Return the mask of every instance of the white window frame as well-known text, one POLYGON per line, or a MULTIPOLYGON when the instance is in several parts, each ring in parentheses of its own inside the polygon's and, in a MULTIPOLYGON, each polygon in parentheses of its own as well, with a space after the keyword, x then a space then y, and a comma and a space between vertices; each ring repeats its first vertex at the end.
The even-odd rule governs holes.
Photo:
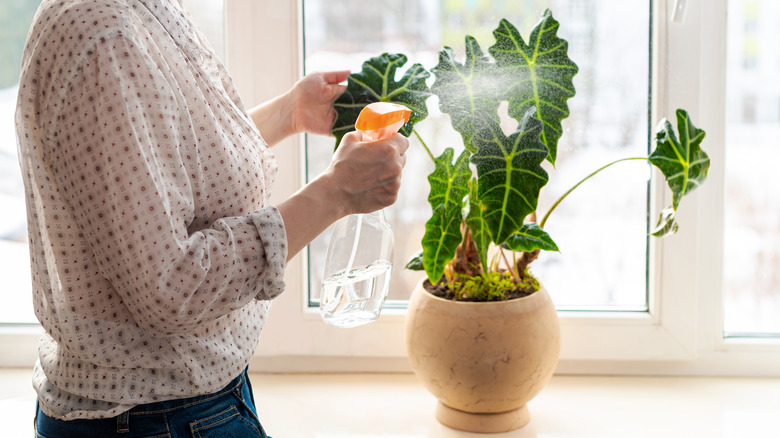
MULTIPOLYGON (((664 117, 674 117, 675 108, 687 108, 697 125, 708 131, 704 146, 712 160, 707 183, 688 197, 679 211, 680 232, 672 237, 650 240, 651 266, 649 312, 640 313, 559 311, 563 342, 558 372, 585 374, 643 374, 780 376, 780 338, 732 339, 723 338, 723 265, 725 125, 726 18, 727 0, 655 0, 653 15, 653 123, 664 117), (679 3, 684 5, 673 22, 672 13, 679 3)), ((404 311, 384 311, 378 322, 355 329, 337 329, 322 323, 317 312, 307 307, 307 271, 304 253, 291 260, 286 273, 287 291, 276 299, 252 364, 253 370, 277 372, 314 371, 409 371, 404 342, 404 311)), ((226 0, 226 39, 228 67, 248 108, 285 91, 302 75, 302 0, 226 0)), ((273 190, 276 203, 294 192, 305 183, 304 136, 295 136, 274 147, 280 170, 273 190)), ((1 327, 0 332, 0 366, 27 366, 35 360, 40 327, 1 327)), ((651 189, 651 217, 670 202, 671 195, 660 178, 654 178, 651 189)))

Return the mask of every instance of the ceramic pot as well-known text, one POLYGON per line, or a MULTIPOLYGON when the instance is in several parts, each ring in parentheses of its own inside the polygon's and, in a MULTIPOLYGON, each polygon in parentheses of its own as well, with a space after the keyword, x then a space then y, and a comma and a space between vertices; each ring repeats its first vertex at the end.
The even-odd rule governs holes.
POLYGON ((560 327, 555 307, 544 288, 524 298, 498 302, 457 302, 436 297, 425 290, 421 282, 412 294, 406 322, 406 340, 407 352, 412 368, 424 385, 439 401, 436 410, 436 420, 449 427, 470 432, 487 433, 505 432, 525 426, 531 419, 526 403, 537 395, 552 377, 560 353, 560 327))

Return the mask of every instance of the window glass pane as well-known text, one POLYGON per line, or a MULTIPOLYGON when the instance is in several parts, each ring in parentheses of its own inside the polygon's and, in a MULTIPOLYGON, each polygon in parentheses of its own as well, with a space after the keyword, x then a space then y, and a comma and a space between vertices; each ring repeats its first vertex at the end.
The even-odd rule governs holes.
POLYGON ((726 129, 725 236, 725 329, 728 334, 780 334, 780 212, 780 188, 775 177, 777 164, 780 160, 780 149, 777 144, 780 133, 780 86, 777 80, 780 74, 780 5, 775 1, 730 0, 728 14, 728 45, 726 129))
MULTIPOLYGON (((433 1, 415 0, 377 1, 368 9, 362 0, 305 0, 304 9, 306 71, 344 69, 361 70, 362 61, 385 52, 403 52, 410 58, 406 68, 418 62, 429 70, 438 63, 438 52, 444 44, 453 47, 464 58, 464 36, 468 33, 476 37, 484 51, 495 42, 491 34, 503 17, 515 24, 525 37, 548 6, 561 24, 558 35, 569 41, 569 55, 581 68, 574 81, 578 96, 569 101, 571 115, 565 122, 555 170, 550 167, 551 181, 543 190, 538 209, 543 214, 559 195, 598 167, 620 158, 647 155, 648 133, 649 29, 649 0, 627 2, 619 0, 449 0, 433 1)), ((546 227, 561 249, 561 253, 543 253, 531 268, 551 293, 560 308, 646 310, 648 165, 626 163, 615 166, 577 189, 552 215, 546 227)), ((423 274, 402 269, 406 262, 420 247, 420 241, 431 210, 427 203, 428 177, 433 164, 413 136, 399 201, 386 212, 396 234, 396 249, 390 299, 405 300, 423 274)), ((415 127, 437 156, 446 146, 462 147, 462 141, 437 108, 437 98, 428 99, 430 117, 415 127)), ((307 146, 309 179, 325 169, 332 155, 333 139, 309 136, 307 146)), ((311 301, 318 300, 323 262, 329 237, 326 232, 309 247, 311 301)))
POLYGON ((31 284, 26 228, 26 211, 23 185, 17 155, 17 144, 15 132, 14 115, 18 90, 19 70, 24 43, 35 12, 40 2, 39 0, 17 0, 4 3, 0 11, 0 58, 4 61, 0 63, 0 212, 0 276, 3 286, 0 290, 0 323, 33 323, 37 322, 32 309, 31 284))

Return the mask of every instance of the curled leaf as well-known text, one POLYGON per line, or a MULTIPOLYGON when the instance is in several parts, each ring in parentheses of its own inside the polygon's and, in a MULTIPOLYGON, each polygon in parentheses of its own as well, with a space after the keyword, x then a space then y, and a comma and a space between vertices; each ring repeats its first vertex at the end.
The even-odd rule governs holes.
POLYGON ((667 207, 661 212, 655 228, 651 231, 651 235, 658 237, 663 237, 667 235, 677 233, 679 226, 676 220, 676 210, 672 207, 667 207))
POLYGON ((559 251, 558 247, 546 231, 533 222, 529 222, 524 224, 520 230, 511 236, 507 240, 501 247, 514 251, 521 251, 530 252, 539 249, 549 251, 559 251))
POLYGON ((423 263, 423 250, 421 249, 415 253, 410 259, 405 266, 405 269, 416 271, 420 271, 424 270, 423 263))

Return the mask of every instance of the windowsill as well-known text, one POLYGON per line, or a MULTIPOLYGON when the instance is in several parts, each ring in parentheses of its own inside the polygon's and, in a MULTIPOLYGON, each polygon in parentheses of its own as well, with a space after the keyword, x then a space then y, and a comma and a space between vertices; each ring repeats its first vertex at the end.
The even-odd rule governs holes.
MULTIPOLYGON (((712 378, 557 376, 529 405, 532 417, 531 423, 521 430, 488 436, 515 438, 597 438, 688 437, 760 438, 777 436, 776 420, 780 415, 780 378, 712 378)), ((424 437, 429 438, 455 438, 481 436, 452 430, 441 425, 434 419, 435 399, 418 382, 413 374, 263 374, 251 373, 260 419, 269 433, 276 438, 424 437)), ((30 434, 35 397, 29 383, 30 370, 2 369, 0 373, 0 410, 4 430, 11 436, 25 436, 30 434)))

